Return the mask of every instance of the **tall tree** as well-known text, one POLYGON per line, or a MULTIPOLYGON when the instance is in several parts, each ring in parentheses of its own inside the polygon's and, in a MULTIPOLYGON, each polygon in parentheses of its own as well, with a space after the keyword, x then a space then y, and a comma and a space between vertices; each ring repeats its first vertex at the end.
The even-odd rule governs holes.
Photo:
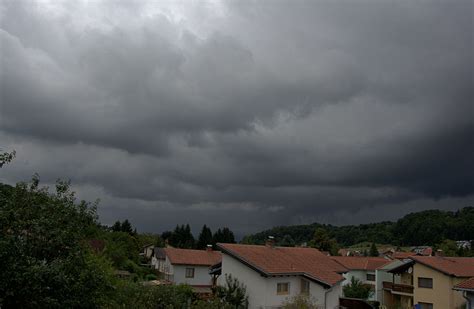
POLYGON ((202 228, 201 232, 199 235, 198 240, 196 246, 197 249, 202 249, 206 248, 206 246, 210 244, 212 245, 213 243, 213 239, 211 229, 205 225, 202 228))
POLYGON ((372 243, 370 249, 369 254, 371 257, 375 257, 379 256, 379 253, 375 244, 376 243, 372 243))
POLYGON ((128 219, 125 219, 121 225, 121 231, 124 232, 128 233, 130 235, 134 235, 132 226, 128 219))
POLYGON ((39 187, 39 177, 35 176, 31 184, 19 183, 7 195, 0 194, 0 276, 0 308, 77 308, 82 307, 93 308, 100 307, 111 290, 111 268, 102 257, 94 255, 88 247, 88 240, 98 235, 95 206, 84 202, 77 203, 68 182, 57 182, 55 194, 49 193, 47 189, 39 187))
POLYGON ((331 253, 333 255, 337 255, 338 250, 338 246, 337 242, 333 239, 330 238, 327 232, 324 228, 317 228, 314 233, 313 239, 310 241, 309 245, 322 251, 327 251, 331 253))

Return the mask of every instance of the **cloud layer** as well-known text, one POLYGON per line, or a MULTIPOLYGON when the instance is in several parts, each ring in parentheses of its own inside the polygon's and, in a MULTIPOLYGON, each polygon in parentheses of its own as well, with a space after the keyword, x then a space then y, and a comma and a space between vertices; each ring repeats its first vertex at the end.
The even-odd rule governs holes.
POLYGON ((0 7, 0 95, 0 148, 17 149, 18 159, 0 172, 0 180, 9 183, 27 179, 35 171, 48 183, 57 178, 71 178, 82 198, 102 198, 101 219, 107 224, 119 218, 130 218, 141 230, 162 231, 179 223, 227 225, 241 234, 277 224, 290 224, 317 220, 341 224, 392 218, 413 210, 431 208, 456 209, 474 202, 474 147, 472 2, 461 0, 453 3, 400 1, 367 2, 301 1, 225 2, 67 1, 61 2, 3 1, 0 7))

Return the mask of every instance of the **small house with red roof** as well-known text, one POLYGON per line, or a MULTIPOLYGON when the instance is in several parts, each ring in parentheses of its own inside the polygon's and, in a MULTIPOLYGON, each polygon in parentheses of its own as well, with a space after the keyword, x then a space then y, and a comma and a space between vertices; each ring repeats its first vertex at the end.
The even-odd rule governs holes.
POLYGON ((372 294, 369 298, 369 300, 376 300, 376 270, 381 267, 391 262, 392 261, 382 257, 370 257, 348 256, 331 256, 331 260, 332 259, 348 269, 348 272, 343 275, 345 279, 342 284, 345 285, 350 284, 353 277, 361 282, 366 285, 371 286, 372 294))
POLYGON ((212 247, 205 250, 182 249, 174 248, 166 248, 162 249, 165 257, 163 268, 164 275, 164 279, 176 284, 190 284, 198 293, 211 293, 212 277, 209 273, 210 267, 221 262, 222 257, 220 252, 212 250, 212 247))
POLYGON ((342 284, 344 280, 343 273, 347 272, 346 268, 314 248, 294 247, 282 247, 274 246, 272 241, 264 245, 216 244, 222 252, 222 275, 219 279, 220 285, 225 279, 225 275, 230 275, 246 286, 250 308, 277 308, 282 306, 285 301, 302 294, 307 295, 322 308, 336 308, 339 304, 339 299, 342 295, 342 284))

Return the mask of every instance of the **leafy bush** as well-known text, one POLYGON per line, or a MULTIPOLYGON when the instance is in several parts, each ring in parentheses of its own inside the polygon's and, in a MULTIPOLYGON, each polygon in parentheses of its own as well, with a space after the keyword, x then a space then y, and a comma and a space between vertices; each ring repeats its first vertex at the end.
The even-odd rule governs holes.
POLYGON ((323 308, 316 304, 317 300, 306 295, 298 295, 287 299, 283 304, 283 309, 316 309, 323 308))
POLYGON ((225 274, 225 286, 218 286, 215 291, 216 296, 224 303, 229 304, 233 306, 233 308, 248 308, 248 297, 246 294, 246 287, 242 284, 235 278, 234 278, 229 274, 225 274))
POLYGON ((365 300, 369 298, 372 292, 370 286, 364 284, 358 279, 354 277, 351 278, 351 282, 350 284, 343 287, 343 292, 345 297, 354 298, 364 299, 365 300))

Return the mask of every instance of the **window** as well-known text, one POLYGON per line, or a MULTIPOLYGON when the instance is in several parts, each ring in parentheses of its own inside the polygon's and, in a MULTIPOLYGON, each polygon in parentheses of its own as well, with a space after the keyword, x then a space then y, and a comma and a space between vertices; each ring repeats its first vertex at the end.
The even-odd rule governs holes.
POLYGON ((192 268, 186 268, 185 273, 185 277, 188 278, 194 278, 194 270, 196 269, 192 268))
POLYGON ((309 295, 310 283, 308 280, 302 279, 301 280, 301 294, 308 295, 309 295))
POLYGON ((289 293, 289 285, 291 285, 287 282, 285 283, 277 283, 277 295, 288 295, 289 293))
POLYGON ((423 288, 433 288, 433 279, 431 278, 424 278, 420 277, 419 279, 418 277, 418 287, 423 288))
POLYGON ((419 304, 421 309, 433 309, 433 305, 432 303, 428 303, 420 302, 417 304, 419 304))
POLYGON ((375 274, 367 274, 366 276, 366 280, 369 281, 375 281, 376 279, 375 274))

